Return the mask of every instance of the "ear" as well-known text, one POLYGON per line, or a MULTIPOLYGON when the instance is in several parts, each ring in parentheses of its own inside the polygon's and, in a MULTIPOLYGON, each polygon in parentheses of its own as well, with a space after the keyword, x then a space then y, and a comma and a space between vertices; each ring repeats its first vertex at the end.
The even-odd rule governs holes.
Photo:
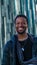
POLYGON ((26 28, 28 28, 28 24, 27 23, 26 28))
POLYGON ((28 33, 28 27, 26 30, 26 33, 28 33))
POLYGON ((28 29, 28 24, 27 27, 28 29))

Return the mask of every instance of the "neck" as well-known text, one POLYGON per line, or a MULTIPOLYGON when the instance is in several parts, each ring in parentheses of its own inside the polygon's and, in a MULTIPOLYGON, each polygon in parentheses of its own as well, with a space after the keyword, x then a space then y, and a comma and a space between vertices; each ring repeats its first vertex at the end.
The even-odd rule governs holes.
POLYGON ((23 34, 18 34, 18 40, 22 40, 27 38, 28 37, 27 33, 23 34))

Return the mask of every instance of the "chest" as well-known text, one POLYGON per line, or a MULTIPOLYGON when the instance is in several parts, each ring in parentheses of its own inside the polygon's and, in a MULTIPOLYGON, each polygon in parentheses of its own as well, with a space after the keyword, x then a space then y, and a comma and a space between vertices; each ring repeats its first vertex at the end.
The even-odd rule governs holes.
MULTIPOLYGON (((25 41, 20 43, 19 41, 20 46, 19 44, 20 47, 19 52, 21 53, 22 52, 21 56, 22 54, 24 58, 24 62, 25 61, 29 59, 32 58, 32 47, 30 43, 32 42, 28 41, 30 42, 26 41, 28 42, 25 41), (21 50, 20 51, 20 49, 21 49, 21 50)), ((16 49, 16 54, 17 56, 16 57, 18 58, 17 52, 18 52, 16 49)), ((16 45, 17 49, 19 48, 17 47, 16 45)))

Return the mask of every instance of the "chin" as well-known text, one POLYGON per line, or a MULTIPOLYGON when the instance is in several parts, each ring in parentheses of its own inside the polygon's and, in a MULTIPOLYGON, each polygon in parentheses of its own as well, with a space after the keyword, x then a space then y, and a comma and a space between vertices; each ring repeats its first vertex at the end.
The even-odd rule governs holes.
POLYGON ((26 32, 24 31, 22 32, 18 32, 18 34, 24 34, 26 32))

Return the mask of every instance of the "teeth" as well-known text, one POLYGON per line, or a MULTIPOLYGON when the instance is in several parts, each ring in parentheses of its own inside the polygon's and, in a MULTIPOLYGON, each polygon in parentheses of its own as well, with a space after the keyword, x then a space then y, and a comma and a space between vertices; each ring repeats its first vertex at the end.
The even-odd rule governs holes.
POLYGON ((20 30, 24 28, 19 28, 19 30, 20 30))

